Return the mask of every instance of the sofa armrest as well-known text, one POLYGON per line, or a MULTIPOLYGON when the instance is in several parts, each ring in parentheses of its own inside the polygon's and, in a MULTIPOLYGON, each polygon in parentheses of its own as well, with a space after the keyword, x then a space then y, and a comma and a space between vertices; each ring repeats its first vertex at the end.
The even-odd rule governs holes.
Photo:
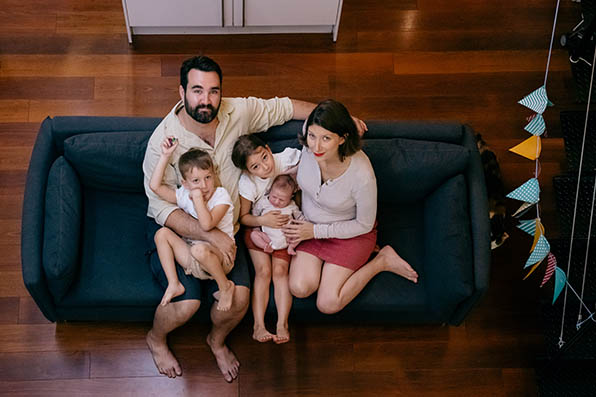
POLYGON ((56 317, 54 301, 48 289, 42 265, 45 200, 47 177, 51 166, 57 155, 52 136, 51 119, 47 118, 42 124, 33 149, 27 174, 23 203, 21 238, 21 256, 23 280, 26 287, 46 318, 51 321, 55 321, 56 317))

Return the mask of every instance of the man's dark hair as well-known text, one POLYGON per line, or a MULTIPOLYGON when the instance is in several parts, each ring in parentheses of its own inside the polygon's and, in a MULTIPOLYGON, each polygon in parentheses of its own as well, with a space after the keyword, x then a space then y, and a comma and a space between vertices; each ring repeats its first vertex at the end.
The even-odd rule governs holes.
POLYGON ((254 153, 259 147, 266 147, 266 143, 260 138, 253 134, 243 135, 238 138, 233 147, 232 154, 232 160, 235 166, 243 170, 247 170, 246 164, 248 157, 254 153))
POLYGON ((314 124, 321 127, 344 138, 345 142, 339 146, 338 151, 341 162, 347 157, 352 155, 361 149, 362 143, 355 123, 345 106, 339 102, 331 99, 328 99, 318 104, 310 114, 304 126, 303 130, 298 135, 299 142, 308 147, 307 141, 308 127, 314 124))
POLYGON ((196 69, 203 72, 215 72, 219 75, 220 87, 221 88, 222 81, 222 72, 220 67, 215 61, 210 58, 206 56, 195 56, 195 57, 187 59, 183 62, 180 71, 180 83, 185 92, 187 87, 188 81, 188 74, 192 69, 196 69))

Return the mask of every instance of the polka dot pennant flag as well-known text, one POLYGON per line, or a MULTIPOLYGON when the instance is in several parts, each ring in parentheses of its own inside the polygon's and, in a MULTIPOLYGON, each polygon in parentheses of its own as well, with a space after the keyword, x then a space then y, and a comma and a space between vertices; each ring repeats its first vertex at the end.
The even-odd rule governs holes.
POLYGON ((555 267, 555 286, 552 304, 554 305, 561 292, 567 281, 566 276, 563 270, 558 267, 555 267))
POLYGON ((535 178, 531 178, 522 185, 513 191, 509 193, 506 197, 530 203, 538 203, 539 199, 540 190, 538 180, 535 178))
POLYGON ((542 135, 546 129, 545 122, 543 116, 540 114, 534 114, 534 116, 532 117, 530 122, 526 125, 524 129, 533 135, 538 136, 542 135))
POLYGON ((542 260, 547 256, 550 251, 550 245, 546 239, 543 235, 541 235, 535 247, 530 256, 526 262, 524 269, 542 260))
POLYGON ((557 264, 556 257, 551 253, 548 254, 547 266, 546 271, 540 286, 541 287, 551 278, 555 271, 555 269, 557 264))
POLYGON ((518 102, 520 104, 530 109, 539 114, 543 113, 547 106, 547 105, 552 106, 552 103, 548 99, 545 86, 542 86, 526 96, 518 102))

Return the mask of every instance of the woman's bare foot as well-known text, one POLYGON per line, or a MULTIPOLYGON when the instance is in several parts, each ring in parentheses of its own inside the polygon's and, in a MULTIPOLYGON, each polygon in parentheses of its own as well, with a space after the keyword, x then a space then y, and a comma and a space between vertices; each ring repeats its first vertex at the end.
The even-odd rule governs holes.
POLYGON ((277 326, 276 335, 273 336, 273 340, 276 344, 280 344, 287 343, 290 339, 290 335, 289 330, 287 324, 278 324, 277 326))
POLYGON ((169 377, 170 378, 174 378, 182 375, 182 370, 178 362, 164 340, 160 340, 153 335, 151 329, 146 336, 146 343, 152 355, 153 360, 159 372, 160 373, 169 377))
POLYGON ((168 284, 168 286, 165 292, 161 301, 160 305, 163 306, 167 305, 172 299, 185 293, 185 287, 179 282, 175 283, 177 284, 168 284))
POLYGON ((226 381, 231 382, 237 378, 240 364, 233 352, 228 348, 225 344, 221 346, 216 346, 211 338, 211 334, 209 334, 206 341, 210 348, 216 360, 218 366, 226 381))
POLYGON ((378 252, 377 258, 382 259, 384 266, 384 270, 392 272, 405 278, 417 284, 418 279, 418 275, 416 271, 404 260, 399 256, 391 246, 387 245, 378 252))
POLYGON ((264 326, 259 326, 255 325, 253 328, 253 333, 252 338, 257 341, 260 342, 267 342, 273 339, 274 335, 269 332, 264 326))
POLYGON ((231 308, 233 300, 233 296, 235 288, 234 282, 230 280, 225 283, 226 287, 218 291, 219 293, 217 297, 219 299, 217 309, 221 311, 227 311, 231 308))

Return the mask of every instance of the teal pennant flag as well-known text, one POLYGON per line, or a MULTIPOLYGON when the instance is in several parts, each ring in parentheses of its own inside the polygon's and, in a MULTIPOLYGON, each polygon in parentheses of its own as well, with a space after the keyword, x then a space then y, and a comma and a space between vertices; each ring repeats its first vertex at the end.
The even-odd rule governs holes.
POLYGON ((525 130, 533 135, 537 136, 541 136, 544 132, 546 128, 544 119, 542 115, 537 113, 525 127, 525 130))
POLYGON ((524 268, 526 268, 539 262, 547 256, 550 251, 550 245, 545 237, 541 235, 535 247, 527 261, 524 268))
POLYGON ((538 180, 535 178, 531 178, 526 182, 513 191, 509 193, 506 197, 530 203, 538 203, 539 199, 540 190, 538 180))
POLYGON ((545 85, 542 86, 526 96, 518 102, 520 104, 530 109, 539 114, 543 113, 547 106, 552 106, 552 102, 549 101, 547 95, 545 85))

